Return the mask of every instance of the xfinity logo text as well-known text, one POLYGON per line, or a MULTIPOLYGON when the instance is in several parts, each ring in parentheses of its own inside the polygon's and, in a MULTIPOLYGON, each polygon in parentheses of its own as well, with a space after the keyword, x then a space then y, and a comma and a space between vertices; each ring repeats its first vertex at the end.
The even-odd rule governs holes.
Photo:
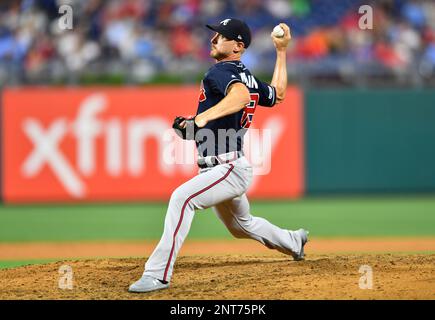
MULTIPOLYGON (((37 178, 43 170, 49 170, 70 196, 81 199, 87 196, 87 179, 97 174, 108 176, 115 182, 116 178, 127 175, 134 178, 140 178, 149 168, 148 141, 152 140, 156 145, 157 154, 150 158, 157 161, 157 170, 165 176, 170 177, 177 171, 189 177, 198 170, 196 163, 196 148, 193 141, 182 141, 171 128, 172 124, 167 118, 156 116, 133 116, 127 119, 108 115, 110 110, 110 102, 105 94, 98 93, 87 96, 78 106, 77 113, 73 119, 62 116, 52 119, 49 124, 34 117, 23 118, 21 128, 26 138, 31 144, 31 150, 24 158, 20 167, 21 175, 27 179, 37 178), (69 149, 65 148, 67 141, 69 149)), ((245 137, 244 151, 253 166, 255 183, 255 175, 264 175, 270 173, 272 148, 284 132, 284 125, 278 116, 270 116, 261 130, 251 127, 245 137)))

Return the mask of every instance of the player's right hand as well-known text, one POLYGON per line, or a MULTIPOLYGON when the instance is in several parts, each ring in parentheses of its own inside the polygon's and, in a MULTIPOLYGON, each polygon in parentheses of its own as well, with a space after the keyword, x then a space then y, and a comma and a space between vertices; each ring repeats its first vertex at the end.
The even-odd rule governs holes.
POLYGON ((290 29, 288 25, 284 23, 280 23, 279 25, 284 31, 284 36, 280 38, 276 37, 275 37, 271 35, 272 39, 272 40, 277 51, 284 50, 286 50, 291 39, 291 33, 290 29))

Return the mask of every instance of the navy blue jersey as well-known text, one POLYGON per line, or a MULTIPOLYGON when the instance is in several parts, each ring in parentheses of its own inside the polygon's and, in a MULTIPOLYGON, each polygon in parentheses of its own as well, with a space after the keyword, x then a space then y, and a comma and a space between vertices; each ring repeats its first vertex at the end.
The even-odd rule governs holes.
POLYGON ((223 61, 216 64, 209 69, 201 83, 201 89, 197 114, 201 113, 212 107, 218 103, 226 96, 230 85, 237 82, 243 83, 249 89, 251 100, 244 109, 236 113, 208 122, 204 128, 209 130, 200 129, 196 137, 196 142, 199 155, 204 156, 216 155, 233 151, 242 151, 243 145, 243 137, 252 122, 257 105, 268 107, 272 107, 276 101, 276 93, 275 88, 259 80, 254 76, 250 72, 241 61, 223 61))

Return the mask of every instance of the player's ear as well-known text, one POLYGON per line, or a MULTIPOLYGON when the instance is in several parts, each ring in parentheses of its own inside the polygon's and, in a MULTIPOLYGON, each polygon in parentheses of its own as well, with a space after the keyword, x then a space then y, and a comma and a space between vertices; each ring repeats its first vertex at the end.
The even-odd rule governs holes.
POLYGON ((234 53, 243 53, 245 49, 244 47, 244 43, 242 42, 235 42, 234 50, 233 48, 234 53))

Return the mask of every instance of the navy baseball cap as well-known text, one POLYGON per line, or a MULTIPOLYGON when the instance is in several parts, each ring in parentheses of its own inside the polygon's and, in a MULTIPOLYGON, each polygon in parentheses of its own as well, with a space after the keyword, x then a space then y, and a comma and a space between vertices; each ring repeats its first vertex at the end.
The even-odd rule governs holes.
POLYGON ((217 25, 206 25, 206 27, 218 33, 231 40, 239 41, 244 43, 246 49, 250 45, 251 39, 251 33, 249 28, 247 24, 243 21, 236 19, 230 18, 222 21, 217 25))

